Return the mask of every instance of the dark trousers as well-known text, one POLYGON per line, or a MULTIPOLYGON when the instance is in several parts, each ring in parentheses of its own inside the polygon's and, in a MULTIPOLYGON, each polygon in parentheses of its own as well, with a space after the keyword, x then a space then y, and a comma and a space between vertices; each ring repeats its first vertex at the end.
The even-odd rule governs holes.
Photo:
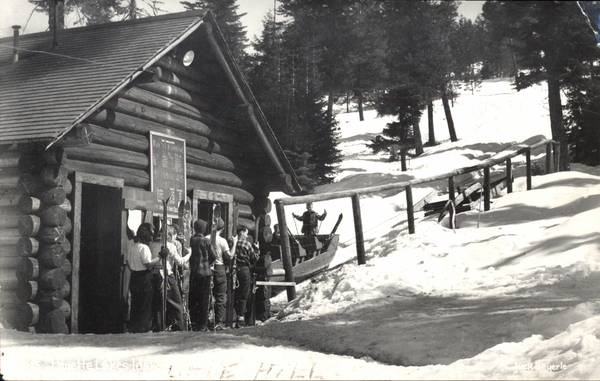
POLYGON ((193 275, 190 277, 189 300, 189 309, 191 322, 194 328, 201 330, 207 327, 208 319, 210 296, 210 288, 211 276, 201 276, 193 275))
POLYGON ((234 306, 238 319, 244 316, 247 309, 247 304, 250 293, 251 281, 251 277, 250 270, 248 266, 240 266, 237 270, 237 278, 239 285, 235 290, 235 302, 234 306))
MULTIPOLYGON (((167 291, 167 302, 166 309, 167 317, 166 322, 167 326, 175 323, 179 329, 183 329, 183 322, 182 299, 179 287, 173 274, 167 277, 168 286, 167 291)), ((154 291, 155 292, 152 304, 155 319, 154 324, 156 330, 160 327, 162 312, 162 300, 163 292, 157 276, 155 280, 157 285, 154 291)))
POLYGON ((225 314, 225 307, 227 292, 227 279, 225 269, 223 265, 215 265, 215 270, 213 270, 213 290, 214 304, 215 322, 215 326, 223 322, 224 322, 225 314))
POLYGON ((152 277, 152 272, 149 270, 145 271, 132 271, 130 278, 129 287, 131 295, 131 304, 129 328, 129 332, 134 333, 142 333, 147 332, 151 329, 152 317, 152 310, 151 310, 153 294, 153 290, 151 281, 152 277))

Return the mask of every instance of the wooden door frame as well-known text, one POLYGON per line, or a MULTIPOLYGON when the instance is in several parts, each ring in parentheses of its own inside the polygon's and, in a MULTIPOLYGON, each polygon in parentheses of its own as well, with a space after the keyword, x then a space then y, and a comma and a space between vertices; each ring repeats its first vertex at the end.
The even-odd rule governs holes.
POLYGON ((193 189, 192 194, 192 214, 194 221, 199 218, 198 214, 199 212, 197 209, 198 201, 203 201, 223 203, 228 205, 228 216, 227 237, 225 238, 230 238, 234 234, 233 230, 234 226, 233 215, 234 217, 234 204, 233 195, 229 194, 207 191, 202 190, 198 189, 193 189))
MULTIPOLYGON (((78 322, 79 312, 80 261, 81 247, 81 224, 82 202, 82 187, 83 183, 119 188, 122 191, 124 187, 124 179, 100 175, 97 175, 84 172, 75 172, 73 212, 73 237, 72 254, 71 295, 71 333, 78 334, 79 330, 78 322)), ((123 221, 123 213, 121 213, 120 229, 121 233, 126 227, 127 220, 123 221)), ((120 201, 122 210, 122 194, 120 201)))

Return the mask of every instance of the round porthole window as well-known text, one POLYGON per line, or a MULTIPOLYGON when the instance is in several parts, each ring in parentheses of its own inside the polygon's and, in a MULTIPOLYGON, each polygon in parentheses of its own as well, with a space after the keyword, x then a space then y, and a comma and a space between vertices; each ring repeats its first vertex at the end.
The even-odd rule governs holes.
POLYGON ((185 54, 183 58, 183 62, 184 66, 189 66, 193 62, 195 55, 195 53, 194 52, 190 50, 185 54))

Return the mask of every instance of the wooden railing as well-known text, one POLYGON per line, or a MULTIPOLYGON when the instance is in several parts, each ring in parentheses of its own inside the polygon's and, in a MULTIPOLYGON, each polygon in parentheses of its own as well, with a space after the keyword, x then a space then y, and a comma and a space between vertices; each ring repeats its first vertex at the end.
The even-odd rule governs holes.
MULTIPOLYGON (((531 151, 545 145, 546 149, 545 165, 546 173, 550 173, 553 165, 555 171, 559 169, 560 144, 552 140, 545 140, 530 146, 515 146, 516 150, 503 153, 474 166, 466 167, 433 176, 379 186, 361 188, 357 189, 275 199, 275 203, 282 245, 282 258, 286 282, 293 282, 294 278, 288 229, 285 216, 285 206, 350 197, 352 202, 354 220, 357 256, 358 265, 366 264, 366 260, 362 222, 360 207, 360 196, 379 193, 392 190, 404 190, 406 194, 407 206, 407 217, 409 234, 415 234, 414 203, 412 193, 413 186, 426 183, 447 179, 449 199, 454 201, 455 195, 454 177, 481 170, 484 172, 483 185, 484 211, 490 210, 490 201, 491 185, 490 168, 501 163, 506 163, 507 192, 512 193, 512 166, 511 159, 519 155, 526 154, 527 191, 532 188, 531 181, 532 174, 531 167, 531 151)), ((295 286, 287 286, 288 301, 295 299, 295 286)))

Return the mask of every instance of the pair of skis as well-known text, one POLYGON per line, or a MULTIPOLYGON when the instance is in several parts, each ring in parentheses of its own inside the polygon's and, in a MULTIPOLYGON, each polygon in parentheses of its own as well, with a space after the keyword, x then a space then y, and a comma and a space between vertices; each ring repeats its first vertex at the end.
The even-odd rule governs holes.
MULTIPOLYGON (((182 256, 185 257, 190 246, 191 226, 191 205, 189 200, 181 200, 178 209, 178 222, 179 232, 183 235, 182 246, 182 256)), ((183 330, 188 331, 191 325, 191 321, 189 311, 188 294, 189 296, 189 272, 188 275, 188 290, 184 292, 184 286, 186 282, 185 275, 185 271, 182 271, 185 265, 184 263, 180 277, 180 288, 182 299, 182 305, 184 324, 183 330)))
MULTIPOLYGON (((182 254, 187 252, 188 247, 189 249, 191 205, 189 201, 182 200, 178 207, 179 226, 184 238, 182 244, 182 254)), ((166 330, 167 324, 166 326, 167 292, 167 278, 168 274, 167 269, 167 257, 162 258, 163 276, 162 310, 161 330, 166 330)), ((162 238, 162 246, 167 249, 168 233, 168 228, 167 224, 168 218, 168 204, 170 200, 170 197, 163 201, 163 219, 162 223, 163 227, 162 238)), ((183 301, 184 327, 180 327, 184 330, 188 330, 189 321, 189 312, 187 303, 187 299, 184 295, 183 301)), ((184 291, 182 286, 180 291, 184 291)))

